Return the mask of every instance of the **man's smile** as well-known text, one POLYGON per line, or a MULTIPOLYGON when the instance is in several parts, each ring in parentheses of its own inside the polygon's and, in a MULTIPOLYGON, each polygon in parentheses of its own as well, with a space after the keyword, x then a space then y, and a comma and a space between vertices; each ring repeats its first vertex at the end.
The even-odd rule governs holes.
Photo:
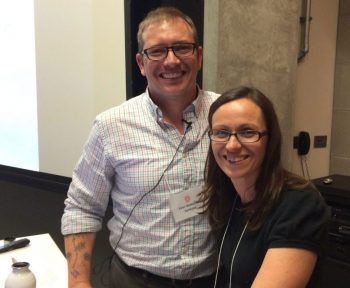
POLYGON ((160 77, 164 79, 174 79, 179 78, 185 74, 184 72, 180 71, 176 72, 164 72, 160 73, 160 77))

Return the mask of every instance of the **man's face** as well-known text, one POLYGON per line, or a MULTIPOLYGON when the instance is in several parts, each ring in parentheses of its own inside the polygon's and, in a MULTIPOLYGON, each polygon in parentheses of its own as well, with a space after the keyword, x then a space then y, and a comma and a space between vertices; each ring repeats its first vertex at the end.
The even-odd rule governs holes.
MULTIPOLYGON (((196 91, 196 80, 197 72, 201 69, 202 57, 202 48, 198 47, 193 54, 184 58, 178 58, 170 49, 166 58, 162 60, 149 60, 146 55, 137 54, 136 59, 142 75, 147 78, 149 91, 153 99, 157 99, 164 100, 174 98, 178 99, 181 98, 188 99, 195 95, 196 91)), ((189 25, 180 17, 170 21, 154 22, 143 31, 144 49, 156 46, 170 46, 177 43, 194 43, 194 39, 192 31, 189 25)))

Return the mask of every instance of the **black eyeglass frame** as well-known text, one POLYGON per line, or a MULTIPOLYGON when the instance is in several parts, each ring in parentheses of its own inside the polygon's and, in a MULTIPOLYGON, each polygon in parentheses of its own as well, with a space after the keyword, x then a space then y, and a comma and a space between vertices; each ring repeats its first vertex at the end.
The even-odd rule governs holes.
POLYGON ((220 143, 226 143, 230 140, 231 136, 235 136, 238 142, 243 143, 255 143, 259 141, 262 137, 270 135, 269 134, 269 132, 265 130, 265 131, 249 130, 245 130, 233 132, 227 131, 229 130, 219 129, 211 129, 208 131, 208 135, 211 141, 217 142, 220 143), (256 140, 252 141, 242 141, 239 136, 240 134, 242 135, 247 132, 254 133, 256 134, 254 135, 258 135, 258 138, 256 140), (227 133, 227 140, 226 138, 221 140, 214 139, 212 138, 213 134, 213 131, 221 131, 227 133))
POLYGON ((162 45, 154 46, 150 47, 141 51, 141 54, 146 56, 149 60, 154 61, 161 61, 167 58, 170 49, 173 53, 179 59, 188 57, 193 55, 195 50, 199 47, 198 46, 196 43, 175 43, 175 44, 168 46, 160 46, 162 45), (148 51, 151 49, 156 49, 154 48, 162 49, 166 49, 166 53, 164 56, 164 57, 157 59, 151 59, 153 58, 149 56, 148 51), (190 45, 192 46, 192 50, 191 54, 185 55, 187 56, 179 55, 177 54, 176 50, 173 49, 175 48, 183 45, 190 45))

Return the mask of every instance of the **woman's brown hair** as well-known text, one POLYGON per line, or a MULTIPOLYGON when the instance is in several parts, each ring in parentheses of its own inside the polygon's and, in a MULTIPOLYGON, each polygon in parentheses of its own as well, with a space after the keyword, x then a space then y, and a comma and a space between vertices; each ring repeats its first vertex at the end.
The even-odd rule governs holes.
MULTIPOLYGON (((210 107, 208 118, 210 128, 212 128, 212 121, 213 115, 219 107, 229 102, 244 98, 253 101, 262 111, 265 121, 268 134, 268 141, 265 155, 260 172, 255 184, 255 189, 257 192, 253 201, 249 203, 245 209, 247 217, 249 217, 249 230, 258 230, 264 222, 266 218, 277 204, 280 199, 282 191, 286 188, 294 188, 299 189, 308 185, 308 181, 284 169, 281 163, 282 135, 276 113, 272 103, 264 94, 254 87, 244 87, 246 86, 230 90, 222 94, 210 107)), ((226 222, 229 216, 236 191, 231 181, 220 168, 216 162, 211 147, 210 147, 207 155, 205 173, 205 186, 201 195, 204 202, 204 207, 209 213, 210 218, 213 225, 219 227, 223 226, 226 222)))

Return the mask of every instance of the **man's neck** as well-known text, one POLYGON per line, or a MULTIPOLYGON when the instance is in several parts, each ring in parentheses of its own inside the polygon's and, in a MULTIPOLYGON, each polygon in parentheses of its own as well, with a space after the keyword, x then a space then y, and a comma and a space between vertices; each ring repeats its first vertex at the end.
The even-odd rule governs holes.
POLYGON ((194 94, 190 97, 178 97, 170 98, 163 97, 155 98, 150 95, 150 96, 154 102, 159 108, 162 112, 164 121, 175 126, 182 135, 184 133, 183 112, 197 97, 197 88, 194 94))

